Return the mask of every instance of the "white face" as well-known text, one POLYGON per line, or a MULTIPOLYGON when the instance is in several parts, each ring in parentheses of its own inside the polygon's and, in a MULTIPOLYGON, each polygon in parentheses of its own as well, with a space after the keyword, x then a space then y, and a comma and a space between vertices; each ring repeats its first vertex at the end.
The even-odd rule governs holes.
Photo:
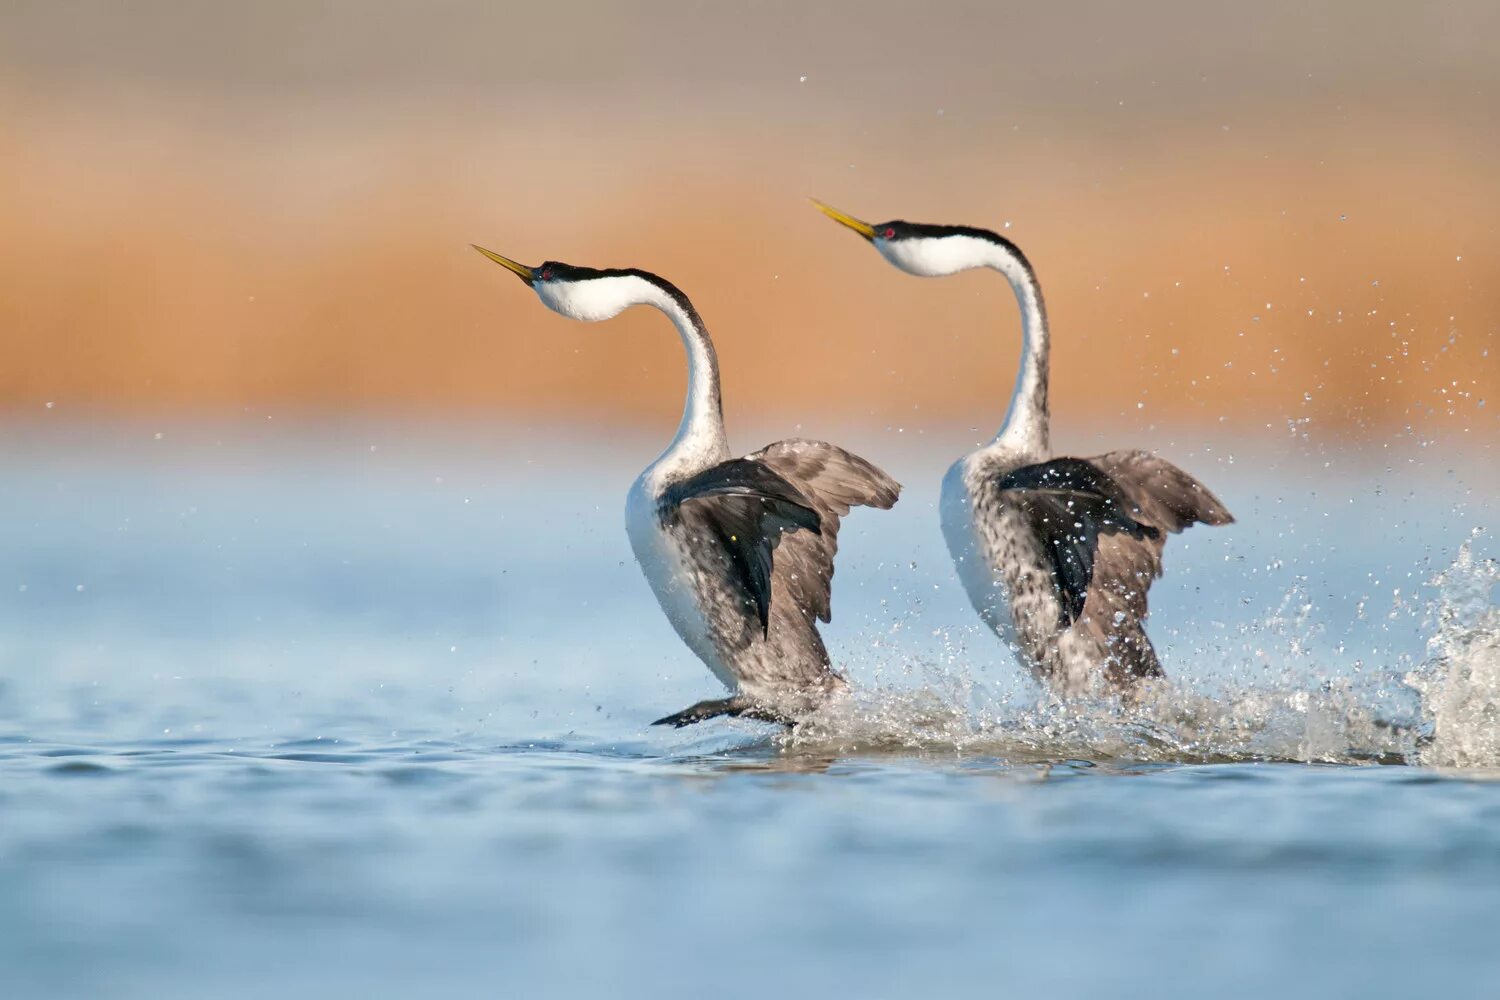
POLYGON ((649 301, 656 293, 655 286, 633 275, 614 275, 580 280, 537 280, 533 285, 534 290, 544 305, 562 315, 582 321, 595 322, 612 318, 629 306, 649 301))
POLYGON ((945 276, 976 267, 990 266, 994 256, 994 248, 988 241, 965 235, 956 235, 887 240, 877 235, 873 241, 876 248, 891 264, 908 273, 919 276, 945 276))

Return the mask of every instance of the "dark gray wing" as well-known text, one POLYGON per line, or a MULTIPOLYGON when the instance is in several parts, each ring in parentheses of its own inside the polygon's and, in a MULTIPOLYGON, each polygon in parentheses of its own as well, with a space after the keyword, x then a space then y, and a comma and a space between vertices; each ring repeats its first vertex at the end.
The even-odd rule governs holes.
POLYGON ((1177 533, 1196 523, 1218 526, 1233 523, 1234 518, 1219 500, 1197 479, 1159 456, 1140 450, 1120 450, 1086 460, 1108 475, 1122 490, 1139 513, 1139 520, 1169 533, 1177 533))
POLYGON ((748 456, 770 468, 797 487, 820 516, 821 533, 798 533, 785 539, 777 553, 773 586, 786 593, 792 606, 811 618, 827 621, 831 619, 831 586, 840 520, 854 505, 888 509, 899 499, 901 485, 865 459, 825 442, 801 439, 789 439, 774 443, 748 456))
POLYGON ((659 501, 659 514, 664 526, 680 526, 690 537, 721 554, 727 572, 738 582, 756 609, 763 633, 768 629, 775 563, 773 555, 787 533, 801 531, 816 536, 823 530, 819 513, 799 488, 765 463, 748 458, 725 461, 666 489, 659 501))
POLYGON ((1138 512, 1125 491, 1103 469, 1077 458, 1062 458, 1012 470, 1001 477, 1002 502, 1020 511, 1041 543, 1057 582, 1064 626, 1071 626, 1082 613, 1096 572, 1096 559, 1102 536, 1121 534, 1146 544, 1159 538, 1159 529, 1136 520, 1138 512))
POLYGON ((1134 676, 1159 676, 1162 670, 1144 629, 1150 584, 1162 574, 1162 554, 1168 533, 1177 533, 1198 522, 1215 526, 1232 523, 1234 519, 1221 502, 1198 480, 1166 460, 1141 450, 1123 450, 1087 459, 1088 463, 1102 470, 1124 494, 1137 521, 1158 530, 1154 537, 1138 538, 1123 533, 1101 537, 1095 563, 1095 579, 1083 615, 1122 671, 1134 676))

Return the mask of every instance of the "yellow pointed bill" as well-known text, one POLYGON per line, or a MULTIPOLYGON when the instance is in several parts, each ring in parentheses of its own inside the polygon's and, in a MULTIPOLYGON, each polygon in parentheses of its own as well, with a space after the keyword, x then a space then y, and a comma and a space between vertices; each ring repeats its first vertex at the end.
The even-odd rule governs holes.
POLYGON ((480 246, 471 244, 474 249, 491 260, 507 268, 528 283, 533 281, 533 269, 480 246))
POLYGON ((842 212, 814 199, 810 199, 816 207, 826 215, 842 225, 854 231, 867 240, 873 240, 875 236, 875 230, 870 224, 842 212))

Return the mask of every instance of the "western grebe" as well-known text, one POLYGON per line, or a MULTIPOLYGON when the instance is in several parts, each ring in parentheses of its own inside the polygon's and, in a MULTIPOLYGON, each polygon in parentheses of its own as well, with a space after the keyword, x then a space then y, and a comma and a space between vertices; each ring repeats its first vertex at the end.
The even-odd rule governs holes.
POLYGON ((1049 438, 1049 331, 1040 285, 1030 264, 1016 245, 988 229, 893 222, 871 225, 815 201, 821 211, 870 242, 889 263, 910 274, 934 278, 984 266, 998 271, 1009 281, 1020 307, 1023 331, 1020 364, 1007 416, 992 442, 956 462, 943 479, 940 510, 945 538, 965 589, 982 619, 1013 648, 1021 662, 1061 697, 1129 688, 1137 679, 1162 676, 1161 664, 1144 630, 1149 586, 1161 574, 1164 537, 1198 523, 1221 525, 1234 521, 1228 510, 1197 479, 1161 458, 1141 450, 1122 450, 1087 459, 1052 456, 1049 438))
POLYGON ((730 692, 729 698, 703 701, 654 723, 682 726, 724 714, 792 724, 846 684, 833 669, 816 623, 830 620, 830 595, 839 519, 857 504, 887 509, 897 501, 900 485, 866 461, 829 443, 794 439, 777 442, 742 458, 731 458, 723 421, 717 358, 709 334, 689 299, 671 283, 642 269, 591 269, 554 262, 529 267, 477 246, 478 251, 518 275, 551 310, 576 320, 603 321, 636 304, 650 305, 670 317, 685 344, 689 365, 687 398, 680 425, 670 445, 638 478, 626 498, 627 530, 636 558, 672 626, 730 692))

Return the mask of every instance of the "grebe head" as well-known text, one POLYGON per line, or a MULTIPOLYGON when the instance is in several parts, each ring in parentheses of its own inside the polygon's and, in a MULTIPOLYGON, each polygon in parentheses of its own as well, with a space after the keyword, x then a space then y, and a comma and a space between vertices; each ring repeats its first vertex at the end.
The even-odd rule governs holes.
POLYGON ((522 264, 476 245, 475 249, 493 261, 507 268, 533 289, 544 305, 563 316, 582 321, 593 322, 611 319, 633 304, 659 304, 663 295, 686 305, 686 297, 667 281, 647 272, 635 269, 599 269, 549 261, 533 267, 522 264))
POLYGON ((1024 261, 1015 245, 992 231, 968 226, 934 225, 895 220, 876 224, 867 223, 822 203, 813 201, 822 212, 867 240, 894 266, 910 274, 927 277, 946 276, 968 269, 995 265, 996 249, 1024 261))

